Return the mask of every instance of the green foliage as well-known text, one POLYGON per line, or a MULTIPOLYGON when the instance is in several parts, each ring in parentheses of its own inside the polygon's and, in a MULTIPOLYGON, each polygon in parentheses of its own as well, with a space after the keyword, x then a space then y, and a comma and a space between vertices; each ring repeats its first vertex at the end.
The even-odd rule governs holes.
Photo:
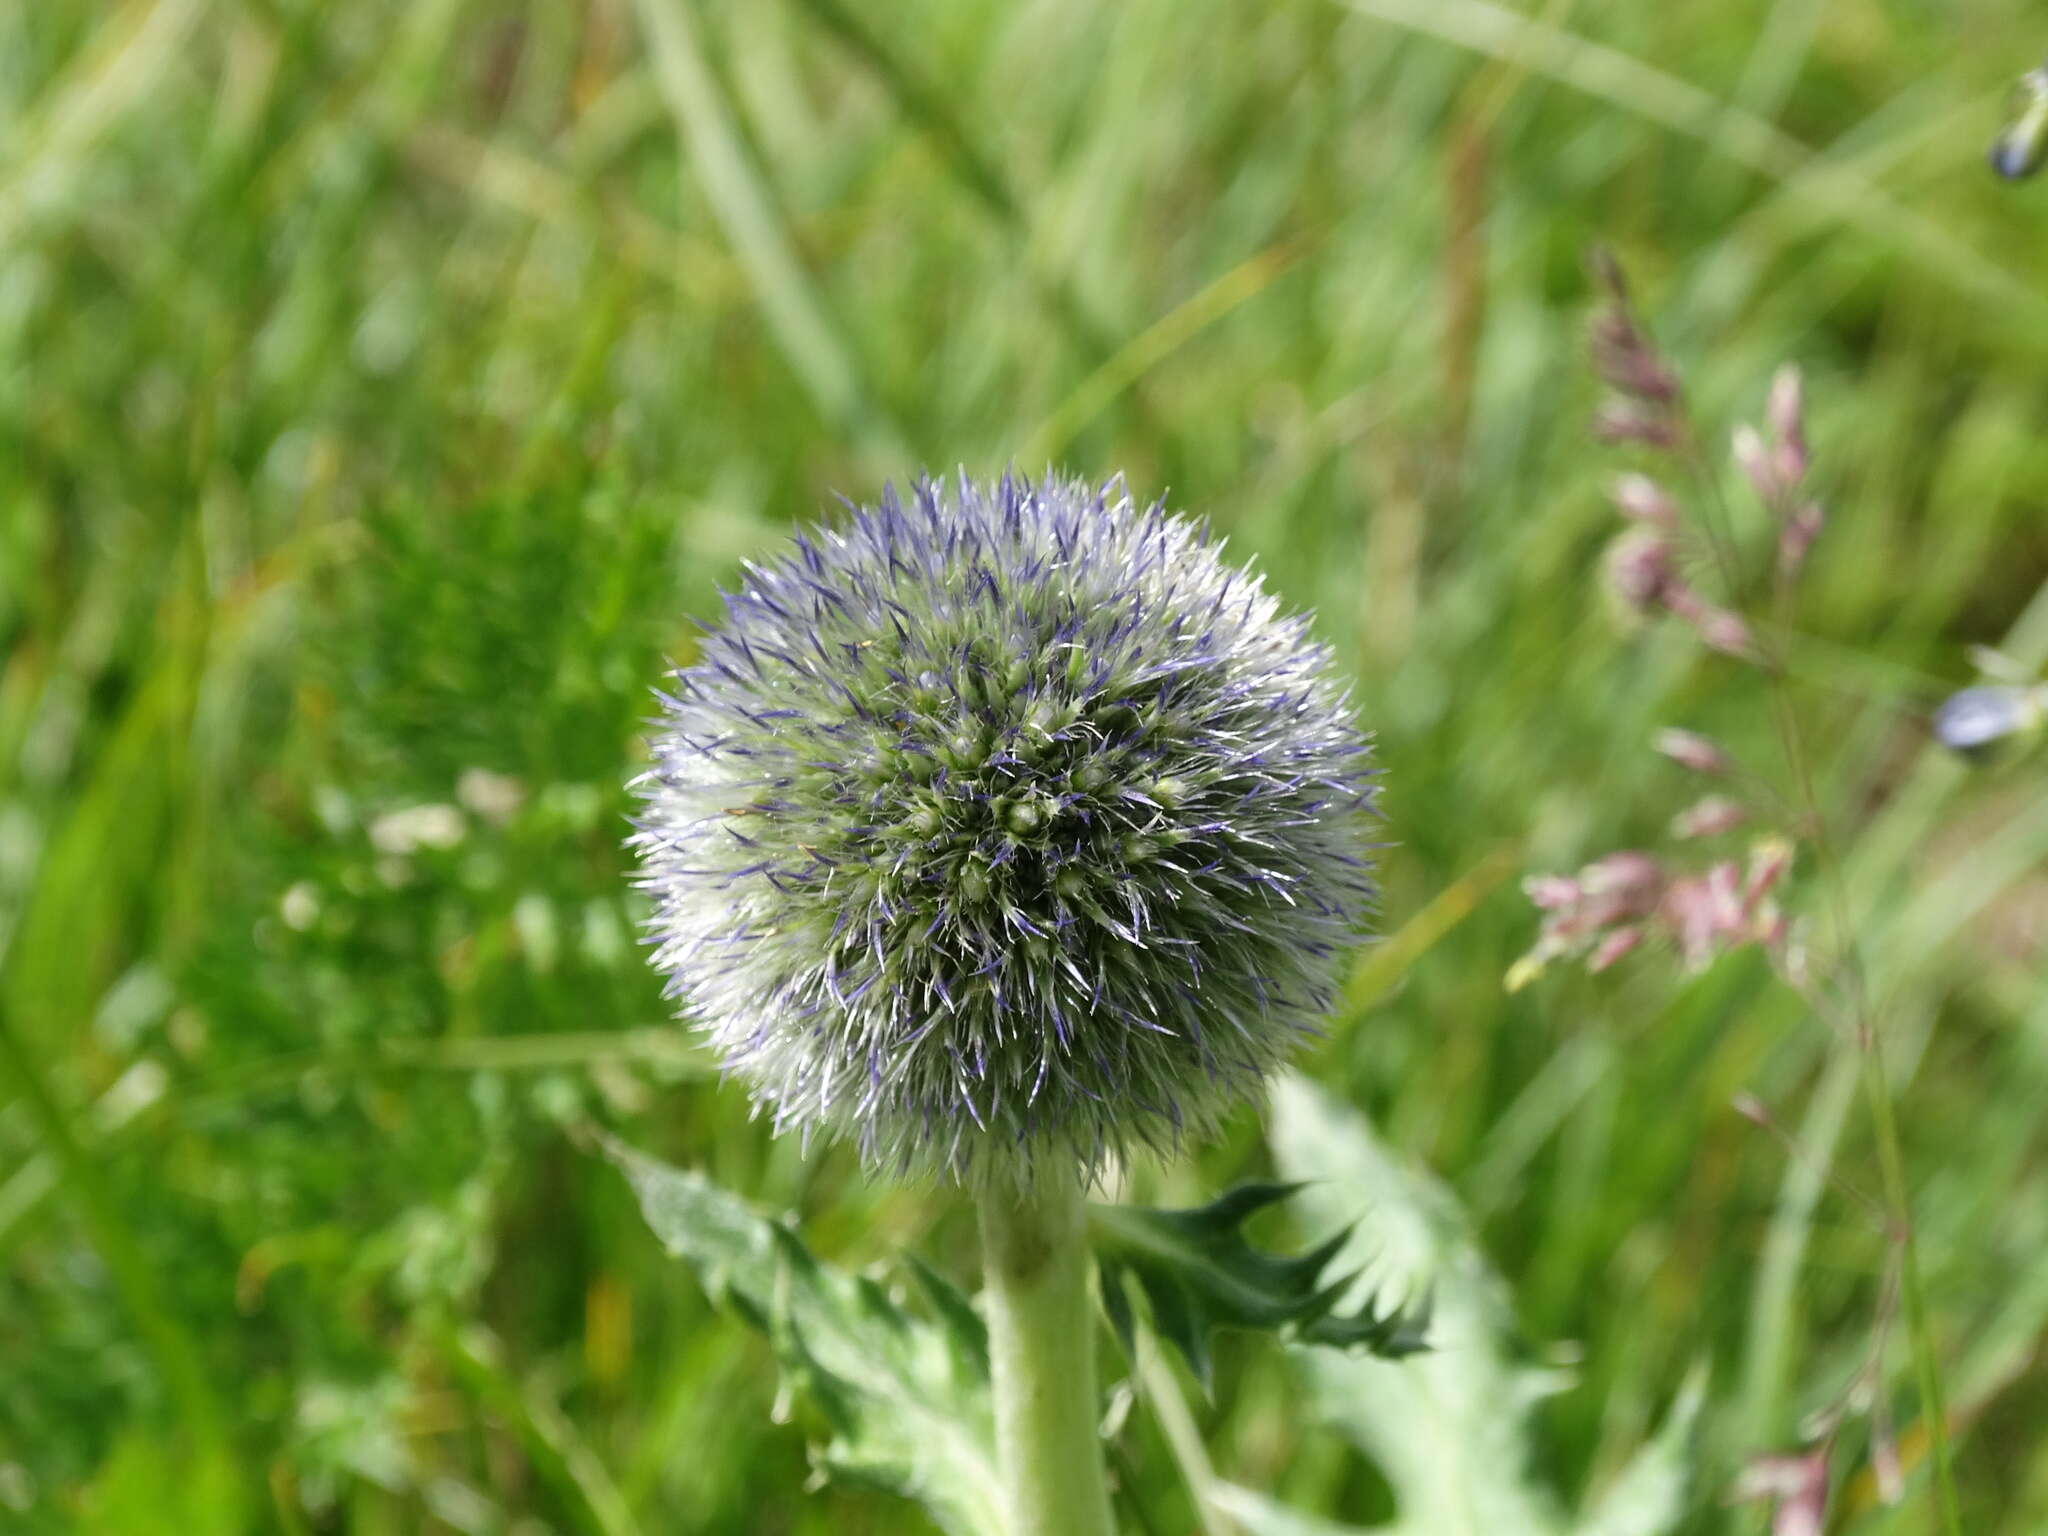
POLYGON ((239 1481, 233 1467, 215 1454, 193 1458, 171 1443, 139 1434, 123 1437, 79 1498, 80 1527, 101 1536, 154 1536, 169 1529, 195 1536, 238 1536, 253 1528, 245 1502, 245 1485, 239 1481))
MULTIPOLYGON (((1452 1192, 1389 1149, 1364 1118, 1303 1077, 1288 1075, 1276 1082, 1269 1137, 1280 1169, 1307 1182, 1302 1199, 1317 1227, 1356 1218, 1356 1227, 1340 1227, 1331 1256, 1359 1265, 1360 1284, 1429 1287, 1436 1298, 1430 1351, 1397 1364, 1313 1349, 1296 1349, 1296 1360, 1318 1413, 1379 1468, 1392 1488, 1398 1517, 1386 1536, 1485 1536, 1506 1530, 1540 1536, 1656 1536, 1676 1530, 1690 1506, 1693 1430, 1703 1395, 1697 1381, 1683 1391, 1660 1431, 1581 1518, 1566 1519, 1556 1492, 1537 1469, 1527 1410, 1568 1383, 1563 1372, 1533 1364, 1518 1336, 1506 1287, 1483 1255, 1452 1192)), ((1257 1536, 1304 1536, 1346 1528, 1300 1520, 1252 1491, 1236 1489, 1226 1495, 1229 1509, 1257 1536)))
POLYGON ((459 517, 440 516, 411 496, 365 509, 349 559, 315 577, 325 599, 313 680, 333 712, 322 724, 322 744, 353 788, 448 799, 465 771, 488 770, 540 785, 586 784, 613 806, 622 748, 647 710, 647 690, 666 646, 684 634, 685 618, 666 611, 674 590, 676 524, 653 508, 635 505, 617 485, 577 476, 538 490, 511 490, 467 505, 459 517))
POLYGON ((1213 1384, 1209 1337, 1217 1328, 1268 1331, 1289 1339, 1359 1350, 1394 1360, 1427 1348, 1428 1305, 1381 1307, 1377 1296, 1362 1296, 1348 1313, 1336 1309, 1351 1287, 1352 1275, 1326 1276, 1348 1235, 1341 1231, 1305 1253, 1281 1256, 1254 1247, 1244 1235, 1243 1225, 1258 1212, 1288 1199, 1300 1186, 1247 1183, 1192 1211, 1110 1204, 1091 1205, 1090 1222, 1104 1305, 1128 1353, 1134 1349, 1133 1287, 1144 1299, 1157 1336, 1177 1347, 1206 1390, 1213 1384))
MULTIPOLYGON (((868 1276, 849 1275, 818 1260, 791 1225, 766 1218, 700 1173, 664 1165, 607 1136, 603 1148, 633 1187, 646 1221, 669 1252, 689 1265, 709 1293, 769 1339, 785 1384, 817 1409, 831 1437, 813 1453, 819 1469, 916 1500, 946 1529, 973 1534, 997 1529, 986 1327, 954 1285, 913 1256, 905 1262, 927 1303, 918 1314, 868 1276)), ((1089 1231, 1102 1277, 1102 1299, 1127 1350, 1136 1351, 1130 1286, 1144 1296, 1157 1336, 1175 1345, 1207 1386, 1210 1382, 1209 1333, 1225 1325, 1397 1360, 1426 1348, 1424 1313, 1379 1309, 1369 1295, 1347 1313, 1334 1310, 1352 1281, 1319 1279, 1349 1235, 1342 1232, 1303 1256, 1281 1257, 1254 1248, 1241 1233, 1245 1219, 1287 1198, 1299 1186, 1246 1184, 1198 1210, 1178 1211, 1100 1204, 1090 1206, 1089 1231)))
POLYGON ((746 1203, 695 1172, 669 1167, 608 1139, 605 1150, 631 1183, 648 1224, 668 1250, 691 1267, 709 1291, 769 1338, 787 1387, 799 1390, 820 1411, 831 1437, 815 1454, 819 1468, 916 1500, 948 1531, 974 1536, 1000 1529, 984 1328, 963 1296, 928 1267, 911 1267, 930 1304, 925 1315, 915 1315, 873 1278, 846 1273, 820 1262, 789 1225, 757 1216, 746 1203))

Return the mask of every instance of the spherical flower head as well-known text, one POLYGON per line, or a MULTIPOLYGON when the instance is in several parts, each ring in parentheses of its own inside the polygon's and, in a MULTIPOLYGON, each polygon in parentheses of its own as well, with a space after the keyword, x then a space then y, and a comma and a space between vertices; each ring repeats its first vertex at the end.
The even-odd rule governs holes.
POLYGON ((871 1166, 974 1183, 1092 1176, 1111 1155, 1197 1136, 1247 1096, 1329 1009, 1336 973, 1372 899, 1370 754, 1320 644, 1192 521, 1130 500, 1120 482, 962 478, 861 508, 747 574, 692 664, 673 674, 634 839, 653 904, 654 960, 722 1060, 782 1128, 852 1135, 871 1166))

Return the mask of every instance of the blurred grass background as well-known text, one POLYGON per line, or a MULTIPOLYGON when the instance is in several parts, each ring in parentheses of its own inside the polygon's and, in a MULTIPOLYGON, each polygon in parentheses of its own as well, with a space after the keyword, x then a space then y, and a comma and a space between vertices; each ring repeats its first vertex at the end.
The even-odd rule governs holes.
MULTIPOLYGON (((1712 1368, 1692 1531, 1759 1532, 1765 1513, 1722 1504, 1734 1469, 1838 1397, 1868 1352, 1886 1239, 1820 1172, 1876 1184, 1849 1056, 1745 957, 1683 982, 1653 962, 1502 995, 1499 978, 1535 927, 1512 877, 1653 838, 1688 786, 1646 743, 1679 721, 1777 761, 1755 679, 1670 633, 1621 634, 1596 596, 1611 456, 1586 437, 1583 247, 1615 244, 1710 422, 1755 412, 1776 361, 1804 364, 1831 523, 1806 592, 1800 699, 1842 827, 1893 1058, 1970 1532, 2048 1530, 2048 1158, 2047 825, 2037 768, 1971 776, 1929 752, 1921 719, 1979 639, 2048 658, 2048 187, 1998 184, 1982 162, 2010 84, 2048 42, 2022 0, 1737 0, 1713 6, 1412 0, 852 5, 849 0, 448 0, 325 6, 306 0, 41 0, 0 10, 0 1531, 888 1532, 923 1528, 908 1505, 804 1482, 805 1414, 777 1425, 769 1354, 660 1255, 614 1172, 573 1147, 565 1128, 592 1119, 800 1219, 818 1250, 856 1267, 908 1246, 971 1276, 972 1226, 945 1198, 866 1187, 849 1160, 771 1143, 672 1031, 637 948, 619 841, 647 689, 747 553, 916 467, 1069 464, 1209 514, 1341 648, 1387 766, 1386 944, 1311 1068, 1456 1189, 1504 1273, 1534 1351, 1575 1361, 1576 1383, 1537 1409, 1538 1477, 1570 1499, 1602 1486, 1700 1361, 1712 1368), (1808 1147, 1799 1159, 1728 1107, 1755 1092, 1808 1147)), ((1220 1473, 1335 1519, 1385 1518, 1385 1483, 1303 1411, 1278 1354, 1237 1340, 1200 1419, 1220 1473)), ((1118 1467, 1162 1533, 1193 1520, 1155 1426, 1133 1415, 1118 1467)), ((1252 1117, 1194 1167, 1136 1172, 1139 1194, 1188 1200, 1265 1165, 1252 1117)), ((1887 1512, 1848 1458, 1836 1530, 1931 1531, 1924 1498, 1887 1512)), ((1924 1435, 1895 1327, 1885 1377, 1917 1491, 1924 1435)))

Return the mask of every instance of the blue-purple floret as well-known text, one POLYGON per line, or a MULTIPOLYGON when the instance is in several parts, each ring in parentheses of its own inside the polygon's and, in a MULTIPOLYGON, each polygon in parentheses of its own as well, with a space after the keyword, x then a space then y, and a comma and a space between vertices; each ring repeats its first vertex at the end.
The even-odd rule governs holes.
POLYGON ((974 1182, 1097 1173, 1110 1156, 1207 1134, 1328 1012, 1337 971, 1369 908, 1373 793, 1368 749, 1320 645, 1193 522, 1131 501, 1120 482, 962 478, 884 497, 746 574, 696 659, 670 680, 634 843, 654 906, 655 961, 687 1012, 780 1128, 852 1135, 871 1166, 974 1182))

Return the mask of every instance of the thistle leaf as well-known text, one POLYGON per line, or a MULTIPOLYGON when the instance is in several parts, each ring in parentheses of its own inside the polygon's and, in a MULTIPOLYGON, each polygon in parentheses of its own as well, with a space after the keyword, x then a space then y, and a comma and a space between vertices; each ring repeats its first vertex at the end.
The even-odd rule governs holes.
POLYGON ((1250 1536, 1386 1536, 1386 1528, 1354 1526, 1291 1508, 1258 1491, 1235 1484, 1219 1483, 1212 1491, 1211 1502, 1216 1509, 1231 1519, 1250 1536))
MULTIPOLYGON (((1518 1339, 1508 1290, 1485 1258, 1452 1191, 1387 1148, 1364 1118, 1297 1073, 1274 1080, 1269 1137, 1280 1170, 1307 1183, 1301 1199, 1315 1224, 1340 1230, 1330 1262, 1355 1271, 1350 1287, 1428 1291, 1434 1298, 1430 1353, 1398 1364, 1323 1350, 1296 1351, 1315 1404, 1326 1419, 1379 1467, 1393 1489, 1400 1516, 1392 1527, 1374 1527, 1374 1536, 1568 1536, 1659 1536, 1676 1528, 1686 1511, 1692 1471, 1693 1426, 1703 1392, 1696 1378, 1682 1389, 1662 1428, 1591 1507, 1575 1518, 1533 1470, 1527 1411, 1536 1400, 1571 1384, 1560 1372, 1534 1364, 1518 1339)), ((1255 1536, 1340 1536, 1345 1528, 1307 1520, 1244 1490, 1222 1489, 1218 1502, 1255 1536)))
POLYGON ((696 1172, 667 1166, 607 1137, 601 1144, 637 1194, 644 1217, 664 1246, 691 1267, 705 1288, 768 1337, 789 1387, 807 1397, 831 1430, 831 1440, 812 1454, 822 1471, 919 1501, 943 1530, 969 1536, 1001 1529, 988 1392, 985 1331, 965 1297, 921 1264, 912 1269, 929 1304, 929 1315, 908 1310, 872 1279, 845 1273, 819 1260, 789 1227, 755 1213, 743 1200, 696 1172))
POLYGON ((1176 1346, 1206 1390, 1210 1384, 1209 1334, 1220 1327, 1273 1331, 1295 1340, 1361 1349, 1391 1360, 1423 1349, 1428 1307, 1382 1309, 1374 1296, 1363 1296, 1349 1313, 1334 1310, 1353 1283, 1349 1272, 1329 1280, 1325 1274, 1349 1235, 1343 1231, 1303 1254, 1283 1255, 1254 1248, 1243 1235, 1243 1225, 1253 1214, 1290 1197, 1299 1185, 1258 1183, 1239 1186, 1208 1205, 1184 1211, 1117 1205, 1091 1205, 1090 1217, 1106 1309, 1128 1351, 1134 1331, 1132 1289, 1144 1298, 1159 1336, 1176 1346))
POLYGON ((1573 1536, 1661 1536, 1675 1528, 1687 1509, 1694 1473, 1697 1422, 1706 1398, 1706 1371, 1696 1368, 1687 1378, 1653 1438, 1639 1448, 1592 1507, 1582 1512, 1572 1528, 1573 1536))

